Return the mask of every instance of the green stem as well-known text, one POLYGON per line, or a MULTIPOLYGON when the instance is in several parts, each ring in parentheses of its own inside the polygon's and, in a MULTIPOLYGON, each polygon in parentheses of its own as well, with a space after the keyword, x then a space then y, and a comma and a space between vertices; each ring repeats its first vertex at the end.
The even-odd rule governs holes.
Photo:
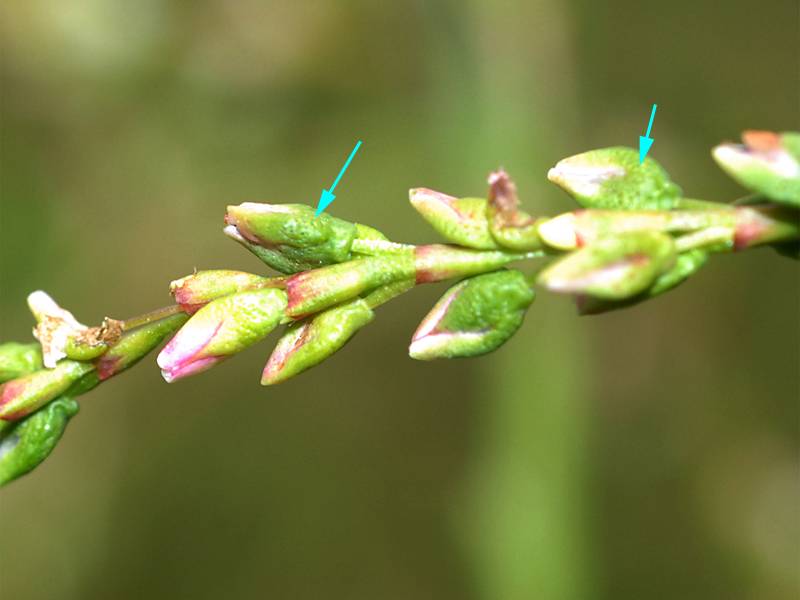
POLYGON ((123 331, 128 331, 168 317, 183 312, 183 309, 178 305, 172 305, 160 308, 122 321, 122 327, 123 331))
POLYGON ((413 279, 405 279, 378 288, 364 297, 364 299, 369 307, 373 309, 389 301, 415 287, 416 283, 413 279))
POLYGON ((351 247, 351 251, 355 253, 371 256, 379 256, 389 254, 396 254, 409 253, 413 252, 416 246, 412 244, 398 243, 385 240, 365 239, 355 239, 351 247))
POLYGON ((681 236, 675 239, 675 248, 680 253, 694 249, 703 248, 712 251, 722 251, 729 250, 733 245, 733 232, 731 228, 722 226, 717 226, 704 229, 681 236))

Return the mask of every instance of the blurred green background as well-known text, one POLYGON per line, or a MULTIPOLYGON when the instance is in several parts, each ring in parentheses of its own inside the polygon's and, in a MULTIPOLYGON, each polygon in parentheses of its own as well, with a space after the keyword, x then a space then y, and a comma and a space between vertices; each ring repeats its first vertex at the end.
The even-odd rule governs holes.
MULTIPOLYGON (((796 265, 767 249, 717 258, 687 285, 657 301, 614 314, 579 319, 567 298, 541 295, 516 338, 488 358, 426 364, 410 361, 405 352, 411 333, 444 288, 431 285, 379 310, 378 319, 337 356, 293 381, 271 389, 257 383, 271 344, 263 344, 203 375, 167 386, 151 360, 88 395, 55 453, 40 469, 0 492, 0 595, 5 599, 249 598, 446 599, 797 598, 800 551, 799 282, 796 265)), ((559 158, 595 147, 637 143, 653 102, 659 103, 653 152, 690 196, 725 201, 743 193, 712 164, 709 148, 746 128, 785 129, 798 127, 798 7, 795 0, 709 2, 469 1, 414 2, 314 1, 11 0, 0 4, 1 339, 31 339, 25 294, 42 287, 85 322, 130 316, 168 303, 167 282, 198 268, 261 269, 259 262, 221 234, 224 205, 246 201, 315 203, 358 138, 365 143, 338 189, 333 214, 377 226, 395 239, 422 243, 436 238, 407 205, 407 188, 423 185, 458 195, 483 194, 487 172, 501 164, 515 177, 528 210, 549 214, 571 208, 570 199, 545 181, 545 173, 559 158)))

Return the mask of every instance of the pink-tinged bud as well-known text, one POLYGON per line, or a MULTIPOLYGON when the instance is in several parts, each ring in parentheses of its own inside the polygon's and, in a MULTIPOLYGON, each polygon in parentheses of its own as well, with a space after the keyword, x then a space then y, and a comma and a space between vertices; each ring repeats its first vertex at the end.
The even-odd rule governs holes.
POLYGON ((207 270, 198 272, 174 281, 170 283, 170 292, 176 301, 187 313, 192 314, 204 305, 211 301, 237 292, 267 287, 280 287, 283 278, 267 278, 245 272, 229 270, 207 270))
POLYGON ((734 249, 740 250, 777 241, 797 239, 800 235, 800 219, 796 210, 773 204, 762 204, 750 206, 740 206, 735 209, 736 221, 734 233, 734 249))
POLYGON ((169 342, 158 356, 157 362, 166 381, 170 382, 205 370, 261 340, 278 325, 284 315, 287 301, 286 292, 280 289, 268 288, 237 293, 212 301, 196 312, 169 342))
POLYGON ((416 283, 427 283, 440 281, 456 277, 463 277, 484 272, 501 267, 511 262, 525 258, 525 254, 516 254, 503 251, 482 251, 465 249, 454 246, 434 244, 419 246, 415 249, 415 257, 416 283))
POLYGON ((716 147, 712 153, 714 158, 721 168, 744 187, 773 201, 800 207, 800 134, 788 132, 782 134, 766 131, 747 131, 742 134, 743 144, 723 144, 716 147))
POLYGON ((0 419, 8 421, 17 420, 33 412, 65 392, 75 382, 95 368, 92 364, 68 360, 61 360, 55 368, 42 370, 20 378, 9 381, 0 386, 0 419))
POLYGON ((487 215, 487 200, 480 198, 457 198, 425 188, 410 189, 409 196, 412 205, 434 229, 438 232, 448 241, 466 247, 478 249, 495 249, 499 247, 490 233, 487 215))
POLYGON ((673 266, 676 257, 675 243, 671 237, 662 233, 645 231, 624 233, 614 237, 603 238, 592 244, 572 252, 548 266, 538 277, 538 282, 551 291, 563 293, 582 294, 609 300, 621 300, 635 296, 648 288, 660 274, 673 266))
POLYGON ((296 274, 288 278, 286 286, 288 297, 287 314, 295 320, 351 299, 376 287, 414 276, 413 259, 409 252, 401 254, 359 259, 296 274))
POLYGON ((519 203, 516 187, 508 174, 502 169, 490 174, 488 181, 490 187, 489 192, 487 212, 490 232, 495 241, 502 247, 518 251, 530 251, 539 249, 543 246, 538 234, 538 225, 544 219, 535 219, 525 212, 519 209, 519 203))
POLYGON ((420 360, 476 356, 493 351, 508 340, 520 327, 527 309, 534 299, 534 293, 523 274, 513 270, 502 270, 466 279, 450 288, 424 319, 413 336, 409 351, 410 357, 420 360))
POLYGON ((318 364, 342 348, 356 332, 374 319, 374 313, 363 299, 358 299, 322 312, 306 320, 290 325, 288 330, 277 344, 264 369, 261 381, 262 385, 270 385, 282 382, 318 364))
POLYGON ((228 206, 225 218, 226 225, 235 227, 235 234, 226 227, 226 233, 250 249, 262 260, 280 272, 289 274, 330 264, 341 263, 351 258, 350 249, 357 234, 356 225, 324 213, 317 215, 312 207, 298 204, 274 204, 244 203, 236 206, 228 206), (263 249, 254 249, 253 244, 263 249))
POLYGON ((712 227, 734 228, 735 212, 725 205, 720 205, 718 209, 658 211, 652 210, 611 211, 603 210, 579 210, 561 214, 556 217, 538 222, 538 233, 544 243, 551 247, 562 250, 570 250, 591 244, 603 238, 639 231, 655 231, 671 233, 690 232, 712 227))
POLYGON ((607 300, 580 294, 575 296, 576 305, 580 315, 594 315, 632 306, 653 298, 669 291, 681 284, 700 269, 707 261, 708 255, 705 250, 695 249, 678 255, 673 266, 657 277, 651 286, 642 293, 622 300, 607 300))
POLYGON ((681 195, 680 187, 671 182, 666 172, 652 157, 648 157, 640 164, 638 152, 633 148, 614 147, 590 151, 564 159, 548 171, 548 179, 559 186, 576 199, 583 207, 620 210, 637 210, 644 209, 667 210, 675 207, 681 195))

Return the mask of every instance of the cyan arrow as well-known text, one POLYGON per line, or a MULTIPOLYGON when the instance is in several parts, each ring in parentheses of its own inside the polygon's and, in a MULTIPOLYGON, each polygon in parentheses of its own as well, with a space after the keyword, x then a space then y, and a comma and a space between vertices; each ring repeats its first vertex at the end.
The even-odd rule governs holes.
POLYGON ((640 164, 642 164, 654 141, 650 136, 650 133, 657 107, 657 104, 653 104, 651 113, 647 129, 645 136, 639 136, 639 158, 640 164))
POLYGON ((362 143, 359 139, 356 144, 333 183, 329 189, 323 189, 320 196, 316 210, 315 216, 319 216, 333 201, 336 197, 333 192, 344 174, 362 143))

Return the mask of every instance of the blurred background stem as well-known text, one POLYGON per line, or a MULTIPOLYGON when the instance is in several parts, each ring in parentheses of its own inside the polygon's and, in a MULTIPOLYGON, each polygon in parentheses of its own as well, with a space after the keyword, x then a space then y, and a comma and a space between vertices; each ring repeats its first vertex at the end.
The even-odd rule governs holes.
MULTIPOLYGON (((539 598, 556 600, 586 598, 589 567, 584 514, 586 461, 584 386, 588 365, 582 358, 577 319, 548 318, 548 311, 573 309, 565 300, 550 302, 539 298, 533 311, 508 352, 488 356, 474 362, 478 387, 472 460, 466 485, 465 506, 457 525, 464 539, 478 598, 509 600, 539 598)), ((439 48, 435 55, 449 57, 450 65, 434 64, 431 68, 448 76, 439 78, 441 102, 455 94, 462 99, 459 111, 445 115, 453 132, 452 144, 483 167, 482 177, 501 165, 520 181, 520 192, 525 209, 535 213, 555 208, 541 199, 555 196, 543 186, 545 169, 556 156, 557 136, 570 130, 567 107, 574 107, 568 71, 563 3, 545 0, 529 3, 523 10, 512 15, 495 6, 476 1, 447 3, 448 14, 440 14, 439 44, 449 48, 439 48), (523 22, 546 22, 550 39, 532 41, 523 22), (560 104, 560 120, 545 118, 554 100, 560 104), (488 55, 505 66, 501 71, 477 58, 488 55), (545 92, 545 82, 555 85, 558 91, 545 92)))

